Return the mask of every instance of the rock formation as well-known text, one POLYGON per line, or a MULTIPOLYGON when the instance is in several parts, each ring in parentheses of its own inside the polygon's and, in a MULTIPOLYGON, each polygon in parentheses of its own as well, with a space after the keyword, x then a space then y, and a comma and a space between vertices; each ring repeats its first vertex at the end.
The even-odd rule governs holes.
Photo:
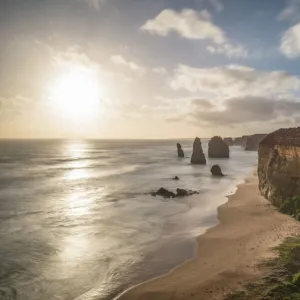
POLYGON ((175 198, 176 196, 176 194, 162 187, 162 189, 161 187, 158 191, 154 192, 151 193, 152 196, 161 196, 165 198, 175 198))
POLYGON ((172 179, 175 180, 179 180, 181 179, 177 176, 176 176, 172 179))
POLYGON ((206 164, 206 160, 205 156, 203 152, 201 141, 197 136, 193 144, 193 151, 191 159, 191 163, 194 164, 206 164))
POLYGON ((196 194, 199 194, 199 192, 195 191, 182 189, 178 188, 176 190, 177 193, 176 194, 171 191, 168 190, 162 187, 158 191, 149 193, 152 196, 160 196, 165 198, 169 198, 182 197, 188 196, 196 194))
POLYGON ((258 149, 259 144, 266 135, 267 134, 253 134, 255 135, 246 136, 245 138, 245 142, 244 147, 246 151, 257 151, 258 149))
POLYGON ((225 139, 224 137, 224 142, 229 146, 233 146, 234 144, 234 142, 232 138, 230 137, 226 137, 225 139))
POLYGON ((219 165, 213 165, 211 169, 211 172, 213 176, 217 176, 221 177, 225 175, 223 174, 221 169, 219 165))
POLYGON ((280 129, 266 136, 260 143, 258 153, 258 166, 259 188, 263 195, 276 206, 281 206, 281 204, 289 198, 295 196, 300 195, 300 127, 298 128, 280 129))
POLYGON ((181 144, 177 143, 177 149, 178 157, 184 157, 184 150, 183 152, 181 144))
POLYGON ((243 138, 241 137, 236 137, 234 140, 234 145, 237 146, 242 146, 243 144, 243 138))
POLYGON ((209 142, 208 147, 208 156, 211 158, 229 158, 229 148, 228 146, 222 138, 218 136, 214 136, 209 142))

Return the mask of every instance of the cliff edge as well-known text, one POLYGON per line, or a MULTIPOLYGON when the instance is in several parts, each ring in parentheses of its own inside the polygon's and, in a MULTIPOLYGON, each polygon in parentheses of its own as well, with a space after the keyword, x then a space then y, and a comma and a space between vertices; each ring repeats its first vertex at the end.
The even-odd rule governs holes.
POLYGON ((263 196, 265 196, 270 202, 276 206, 280 206, 287 198, 297 195, 300 195, 300 127, 296 128, 281 129, 269 134, 260 142, 258 152, 258 166, 259 188, 263 196))

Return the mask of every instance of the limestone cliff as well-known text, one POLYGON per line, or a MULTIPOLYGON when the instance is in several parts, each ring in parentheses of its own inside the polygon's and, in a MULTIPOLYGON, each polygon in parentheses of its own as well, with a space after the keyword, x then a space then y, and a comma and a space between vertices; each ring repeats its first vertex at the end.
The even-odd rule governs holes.
POLYGON ((225 138, 224 139, 225 143, 229 146, 233 146, 234 144, 234 142, 232 138, 231 137, 227 137, 225 138))
POLYGON ((245 136, 244 139, 244 147, 246 151, 257 151, 259 146, 259 144, 261 141, 266 135, 267 134, 255 134, 253 135, 245 136))
POLYGON ((280 129, 266 136, 260 143, 258 153, 258 166, 259 188, 262 194, 275 205, 279 206, 288 198, 296 195, 300 195, 300 127, 296 128, 280 129))

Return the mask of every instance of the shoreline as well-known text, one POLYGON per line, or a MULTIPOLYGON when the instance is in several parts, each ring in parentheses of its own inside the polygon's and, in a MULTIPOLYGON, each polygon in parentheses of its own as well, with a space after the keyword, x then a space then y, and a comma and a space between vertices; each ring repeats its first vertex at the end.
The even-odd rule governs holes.
POLYGON ((197 246, 195 256, 174 268, 168 273, 132 287, 114 299, 121 300, 149 300, 153 299, 168 300, 189 300, 201 297, 201 300, 221 299, 227 294, 241 288, 243 284, 255 280, 269 271, 257 267, 258 262, 274 255, 272 248, 280 244, 285 237, 298 234, 300 227, 300 223, 288 216, 280 213, 265 199, 259 194, 257 175, 244 180, 242 184, 238 185, 234 194, 227 196, 228 202, 218 207, 218 215, 219 223, 196 238, 197 246))

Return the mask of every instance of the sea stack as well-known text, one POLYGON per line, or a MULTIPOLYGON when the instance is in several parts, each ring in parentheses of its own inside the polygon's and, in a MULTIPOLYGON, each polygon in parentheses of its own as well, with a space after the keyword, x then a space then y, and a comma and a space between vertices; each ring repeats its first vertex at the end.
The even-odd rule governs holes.
POLYGON ((211 158, 229 158, 229 147, 225 142, 220 136, 215 136, 209 141, 208 148, 208 156, 211 158))
POLYGON ((258 168, 259 188, 263 196, 269 200, 274 205, 279 207, 282 203, 291 197, 300 195, 300 127, 296 128, 280 129, 268 135, 260 142, 258 152, 258 168))
POLYGON ((184 150, 183 152, 181 144, 177 143, 177 149, 178 157, 184 157, 184 150))
POLYGON ((200 138, 196 137, 196 138, 193 144, 193 151, 191 159, 191 163, 194 164, 201 164, 205 165, 206 164, 206 160, 205 156, 203 152, 202 146, 200 138))

